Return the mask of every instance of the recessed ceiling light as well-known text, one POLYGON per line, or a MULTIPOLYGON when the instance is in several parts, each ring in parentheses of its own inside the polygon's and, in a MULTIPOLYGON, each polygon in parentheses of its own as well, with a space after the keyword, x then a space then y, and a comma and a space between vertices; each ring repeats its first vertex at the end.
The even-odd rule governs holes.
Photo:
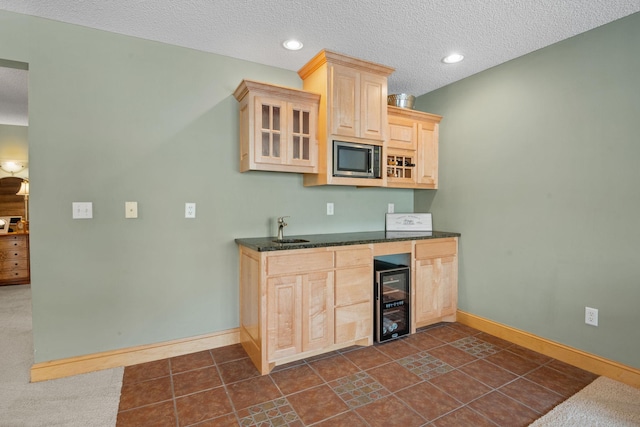
POLYGON ((451 64, 461 62, 464 58, 464 56, 460 54, 456 53, 447 56, 442 59, 442 63, 443 62, 447 64, 451 64))
POLYGON ((289 39, 291 40, 286 40, 283 44, 284 47, 289 50, 299 50, 303 47, 303 43, 299 41, 294 39, 289 39))

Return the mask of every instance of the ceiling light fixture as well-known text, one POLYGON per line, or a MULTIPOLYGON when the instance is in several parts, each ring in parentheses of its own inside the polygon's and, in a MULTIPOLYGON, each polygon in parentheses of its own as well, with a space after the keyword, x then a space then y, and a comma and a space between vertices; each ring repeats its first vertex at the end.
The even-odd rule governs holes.
POLYGON ((299 50, 303 47, 303 43, 297 40, 293 39, 290 39, 283 42, 283 45, 286 49, 294 51, 299 50))
POLYGON ((0 161, 0 169, 1 169, 6 172, 9 173, 13 174, 21 171, 27 167, 26 162, 16 161, 0 161))
POLYGON ((443 58, 442 61, 443 63, 450 64, 461 62, 464 58, 464 56, 460 54, 456 53, 453 53, 443 58))

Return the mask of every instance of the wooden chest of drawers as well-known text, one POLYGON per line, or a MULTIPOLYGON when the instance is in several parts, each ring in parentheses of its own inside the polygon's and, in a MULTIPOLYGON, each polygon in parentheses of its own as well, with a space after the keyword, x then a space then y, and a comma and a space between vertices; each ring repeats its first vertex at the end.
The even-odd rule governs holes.
POLYGON ((8 234, 6 235, 0 235, 0 285, 25 284, 30 283, 29 252, 29 234, 8 234))

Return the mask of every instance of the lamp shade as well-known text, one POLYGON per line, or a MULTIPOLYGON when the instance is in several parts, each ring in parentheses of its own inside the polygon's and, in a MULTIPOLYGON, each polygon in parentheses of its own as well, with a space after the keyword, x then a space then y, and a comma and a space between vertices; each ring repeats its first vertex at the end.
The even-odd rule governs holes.
POLYGON ((27 181, 22 181, 19 191, 15 194, 17 195, 22 196, 28 196, 29 194, 29 182, 27 181))

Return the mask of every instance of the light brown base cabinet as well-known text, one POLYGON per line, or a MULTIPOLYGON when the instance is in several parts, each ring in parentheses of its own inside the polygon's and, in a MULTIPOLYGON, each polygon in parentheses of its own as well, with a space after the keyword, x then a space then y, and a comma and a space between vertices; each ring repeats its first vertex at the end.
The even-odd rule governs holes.
POLYGON ((415 261, 414 274, 415 290, 414 311, 415 327, 420 327, 442 321, 455 321, 457 306, 457 274, 458 268, 457 245, 457 239, 435 239, 415 243, 415 261))
POLYGON ((329 351, 354 345, 372 345, 372 256, 370 247, 356 246, 260 252, 240 246, 240 337, 242 345, 262 374, 269 373, 274 366, 329 351))
POLYGON ((373 315, 374 311, 373 262, 374 256, 402 253, 410 253, 412 268, 412 310, 411 333, 417 328, 442 321, 455 321, 457 305, 457 237, 390 243, 336 246, 308 249, 296 249, 258 252, 242 245, 239 246, 240 268, 240 341, 261 374, 267 374, 276 366, 354 345, 367 346, 373 344, 373 315))

